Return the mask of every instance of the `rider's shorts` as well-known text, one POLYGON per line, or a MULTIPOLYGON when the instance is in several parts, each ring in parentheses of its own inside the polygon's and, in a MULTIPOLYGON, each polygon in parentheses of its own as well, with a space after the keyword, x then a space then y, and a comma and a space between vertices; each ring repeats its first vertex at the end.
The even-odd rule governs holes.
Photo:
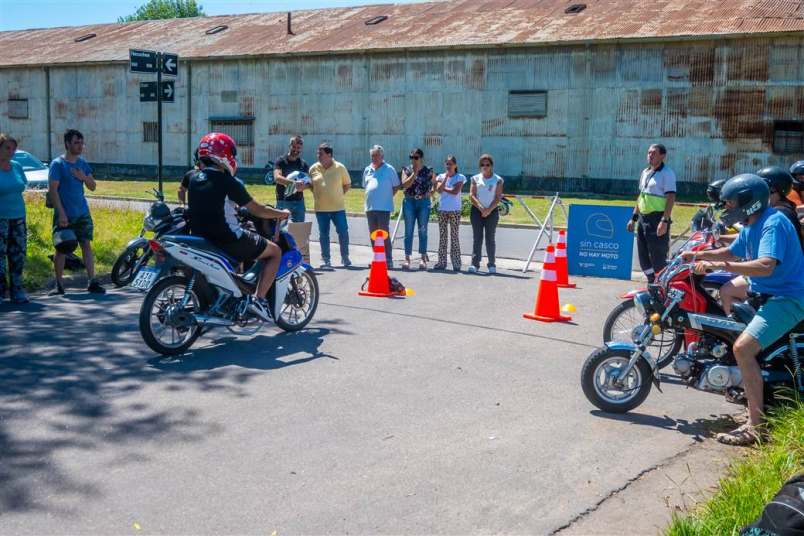
POLYGON ((804 299, 798 299, 790 297, 774 296, 762 305, 744 331, 757 340, 763 350, 767 348, 794 328, 804 320, 804 299))
POLYGON ((240 262, 249 262, 258 258, 265 250, 268 244, 268 240, 257 233, 244 229, 238 239, 232 242, 221 244, 218 247, 225 252, 240 262))

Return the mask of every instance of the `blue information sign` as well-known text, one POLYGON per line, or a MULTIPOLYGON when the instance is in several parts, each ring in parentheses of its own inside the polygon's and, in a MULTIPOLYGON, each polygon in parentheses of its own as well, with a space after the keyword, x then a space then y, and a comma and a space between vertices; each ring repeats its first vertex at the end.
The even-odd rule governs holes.
POLYGON ((575 275, 627 279, 631 279, 631 274, 634 234, 628 232, 626 226, 633 212, 633 208, 621 206, 589 205, 570 205, 567 237, 568 261, 569 273, 575 275))

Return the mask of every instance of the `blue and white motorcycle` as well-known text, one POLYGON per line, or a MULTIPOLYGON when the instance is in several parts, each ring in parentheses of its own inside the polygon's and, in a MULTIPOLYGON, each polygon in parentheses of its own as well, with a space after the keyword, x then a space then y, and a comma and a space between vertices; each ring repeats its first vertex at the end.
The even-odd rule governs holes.
MULTIPOLYGON (((157 260, 156 267, 143 267, 130 286, 147 292, 140 311, 139 324, 142 337, 150 348, 163 355, 175 355, 183 353, 202 335, 214 327, 225 327, 237 335, 253 335, 263 327, 264 321, 250 310, 257 281, 262 269, 262 261, 258 261, 242 274, 237 271, 238 262, 200 236, 168 235, 148 242, 157 260)), ((319 299, 319 287, 312 267, 302 262, 302 256, 292 236, 284 230, 273 232, 275 224, 272 220, 261 220, 251 217, 259 233, 268 238, 273 237, 283 252, 277 277, 267 296, 271 316, 277 326, 286 331, 298 331, 308 324, 316 311, 319 299)))

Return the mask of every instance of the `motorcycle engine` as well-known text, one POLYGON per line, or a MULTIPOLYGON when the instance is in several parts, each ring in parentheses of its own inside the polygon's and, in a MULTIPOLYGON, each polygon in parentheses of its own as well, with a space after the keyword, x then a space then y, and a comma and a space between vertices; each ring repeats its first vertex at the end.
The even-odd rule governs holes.
POLYGON ((739 387, 742 385, 742 377, 739 367, 716 364, 716 365, 707 366, 699 378, 697 388, 701 390, 708 391, 722 392, 728 388, 739 387))

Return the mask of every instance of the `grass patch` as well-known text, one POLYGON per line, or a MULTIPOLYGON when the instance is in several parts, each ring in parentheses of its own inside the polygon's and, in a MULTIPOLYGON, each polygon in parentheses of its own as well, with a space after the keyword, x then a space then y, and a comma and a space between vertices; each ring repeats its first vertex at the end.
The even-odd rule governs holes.
MULTIPOLYGON (((42 194, 27 193, 26 197, 28 237, 26 262, 23 274, 24 285, 30 292, 44 288, 53 277, 53 266, 49 256, 53 254, 52 229, 53 210, 44 207, 44 198, 42 194)), ((142 226, 143 215, 138 211, 97 207, 92 207, 91 211, 94 223, 94 239, 92 244, 95 255, 96 273, 102 275, 109 273, 114 262, 128 241, 138 235, 142 226)), ((80 247, 75 254, 80 256, 80 247)))
MULTIPOLYGON (((133 181, 99 180, 97 190, 87 195, 93 195, 152 200, 153 196, 148 192, 157 186, 157 181, 133 181)), ((562 197, 567 207, 571 204, 633 206, 635 199, 594 199, 587 197, 562 197)), ((247 184, 248 191, 259 201, 274 205, 276 202, 275 187, 262 184, 247 184)), ((353 188, 346 195, 346 211, 352 213, 364 213, 364 193, 362 189, 353 188)), ((676 222, 673 227, 676 232, 682 231, 697 209, 689 206, 679 206, 674 209, 673 218, 676 222)), ((502 219, 502 223, 523 224, 533 224, 532 220, 519 203, 515 201, 510 214, 502 219)), ((549 210, 550 200, 536 197, 524 197, 525 203, 540 219, 544 218, 549 210)), ((164 185, 165 197, 170 202, 177 202, 178 181, 165 181, 164 185)), ((562 210, 556 208, 554 222, 560 226, 567 225, 562 210)), ((398 193, 395 197, 395 208, 399 211, 402 201, 402 195, 398 193)), ((308 191, 305 195, 308 206, 312 207, 311 195, 308 191)))
POLYGON ((794 405, 773 410, 769 417, 770 437, 769 441, 752 450, 748 456, 731 465, 728 476, 721 481, 716 492, 709 501, 700 505, 686 517, 676 517, 666 532, 667 536, 737 535, 742 527, 754 521, 759 515, 766 504, 779 490, 786 480, 804 470, 804 402, 798 401, 794 405))

